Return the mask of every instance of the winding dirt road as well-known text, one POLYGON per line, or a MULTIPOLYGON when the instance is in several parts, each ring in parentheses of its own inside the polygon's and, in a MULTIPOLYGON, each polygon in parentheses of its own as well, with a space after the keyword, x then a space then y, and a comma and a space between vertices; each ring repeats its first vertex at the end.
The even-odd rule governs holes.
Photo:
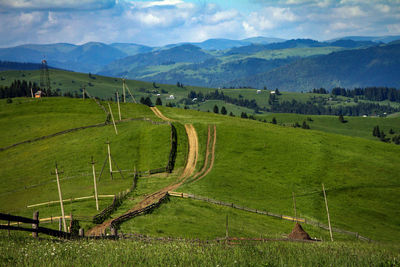
MULTIPOLYGON (((150 195, 145 198, 131 209, 126 212, 122 215, 128 214, 141 209, 150 205, 158 201, 170 191, 172 191, 176 189, 190 177, 192 176, 195 170, 197 162, 198 156, 198 138, 197 133, 194 127, 190 124, 186 124, 185 127, 186 133, 188 137, 188 152, 187 161, 183 172, 175 182, 168 186, 157 191, 150 195)), ((111 223, 118 218, 112 219, 106 221, 101 224, 94 227, 87 232, 87 235, 92 236, 99 236, 105 233, 106 229, 110 227, 111 223)), ((155 106, 152 110, 156 115, 164 120, 173 121, 163 115, 155 106)))
POLYGON ((169 118, 168 118, 161 113, 157 107, 150 107, 150 108, 156 116, 165 121, 174 121, 172 120, 169 118))

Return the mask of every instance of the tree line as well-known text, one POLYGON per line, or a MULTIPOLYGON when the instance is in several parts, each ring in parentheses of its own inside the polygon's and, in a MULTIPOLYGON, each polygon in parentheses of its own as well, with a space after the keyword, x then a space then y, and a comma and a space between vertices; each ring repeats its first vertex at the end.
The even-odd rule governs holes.
POLYGON ((196 98, 197 98, 197 101, 216 100, 221 100, 235 105, 244 107, 252 109, 256 111, 257 112, 263 108, 259 107, 255 99, 250 100, 246 99, 239 98, 239 99, 228 96, 226 96, 223 92, 219 92, 219 90, 215 90, 214 92, 211 92, 204 95, 203 93, 199 92, 192 91, 188 94, 188 98, 186 100, 186 104, 191 105, 189 104, 194 104, 192 100, 196 98))
MULTIPOLYGON (((371 87, 361 88, 347 89, 339 87, 331 89, 331 95, 336 96, 343 96, 347 97, 354 98, 358 97, 366 100, 375 101, 383 101, 388 100, 392 102, 400 102, 400 90, 395 88, 381 87, 371 87)), ((325 94, 329 94, 329 91, 323 88, 313 89, 310 93, 325 94)))
POLYGON ((25 97, 31 97, 31 88, 34 95, 37 91, 41 90, 46 96, 58 96, 60 95, 59 91, 55 90, 47 89, 49 90, 42 90, 36 83, 28 82, 24 80, 16 80, 12 82, 10 86, 0 86, 0 98, 4 98, 25 97))
POLYGON ((305 102, 305 103, 294 100, 290 101, 284 101, 280 103, 276 101, 272 103, 271 108, 267 111, 278 113, 291 113, 313 115, 342 115, 351 116, 374 115, 398 112, 400 111, 400 109, 393 107, 389 105, 381 105, 374 103, 358 103, 355 105, 342 106, 344 105, 336 106, 325 106, 321 104, 315 104, 310 101, 305 102))

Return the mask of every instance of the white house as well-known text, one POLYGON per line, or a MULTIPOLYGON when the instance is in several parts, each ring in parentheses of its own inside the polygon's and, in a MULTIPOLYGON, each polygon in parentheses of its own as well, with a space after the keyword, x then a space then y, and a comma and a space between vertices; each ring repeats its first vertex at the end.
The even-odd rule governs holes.
POLYGON ((174 100, 175 99, 174 95, 171 95, 165 99, 169 100, 174 100))
POLYGON ((261 90, 257 90, 257 94, 261 94, 262 91, 261 90))

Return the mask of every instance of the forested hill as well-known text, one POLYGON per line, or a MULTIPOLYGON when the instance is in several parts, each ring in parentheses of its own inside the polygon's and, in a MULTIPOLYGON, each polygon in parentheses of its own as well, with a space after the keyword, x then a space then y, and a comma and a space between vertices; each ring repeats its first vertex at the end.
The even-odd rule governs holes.
POLYGON ((41 68, 41 64, 29 63, 23 63, 4 61, 0 61, 0 71, 9 70, 34 70, 39 69, 41 68))
POLYGON ((241 86, 245 85, 257 88, 261 88, 265 86, 269 88, 277 88, 287 91, 299 91, 322 87, 326 88, 341 87, 351 88, 378 85, 392 87, 400 87, 400 54, 400 44, 396 43, 386 45, 382 45, 363 49, 349 50, 334 52, 330 54, 300 59, 270 71, 230 82, 227 86, 241 86))

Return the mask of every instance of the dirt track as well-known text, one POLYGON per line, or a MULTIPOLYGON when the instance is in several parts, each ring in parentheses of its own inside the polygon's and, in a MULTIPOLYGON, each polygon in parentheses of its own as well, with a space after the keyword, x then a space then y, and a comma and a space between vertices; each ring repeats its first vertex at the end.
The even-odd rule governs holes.
POLYGON ((209 125, 208 132, 207 147, 205 160, 204 165, 201 171, 197 173, 194 177, 195 179, 192 181, 194 182, 201 179, 207 175, 212 169, 214 164, 215 156, 216 136, 217 136, 216 127, 214 124, 213 138, 213 142, 210 148, 211 138, 211 130, 209 125), (210 163, 208 164, 209 157, 210 153, 211 155, 210 163))
MULTIPOLYGON (((188 138, 188 146, 189 148, 186 165, 183 172, 175 182, 168 186, 159 190, 148 196, 136 205, 131 209, 124 213, 125 214, 130 213, 143 208, 152 204, 156 202, 162 198, 168 191, 172 191, 176 189, 184 182, 194 173, 198 157, 198 138, 197 133, 194 127, 190 124, 186 124, 185 128, 188 138)), ((92 236, 99 236, 105 233, 105 230, 110 227, 111 224, 114 219, 111 219, 106 221, 101 224, 94 227, 87 232, 87 235, 92 236)), ((170 120, 163 115, 157 108, 151 109, 159 118, 163 117, 167 120, 170 120), (156 114, 159 113, 159 115, 156 114)))
POLYGON ((159 111, 157 107, 150 107, 150 108, 156 116, 165 121, 174 121, 170 119, 165 116, 159 111))

